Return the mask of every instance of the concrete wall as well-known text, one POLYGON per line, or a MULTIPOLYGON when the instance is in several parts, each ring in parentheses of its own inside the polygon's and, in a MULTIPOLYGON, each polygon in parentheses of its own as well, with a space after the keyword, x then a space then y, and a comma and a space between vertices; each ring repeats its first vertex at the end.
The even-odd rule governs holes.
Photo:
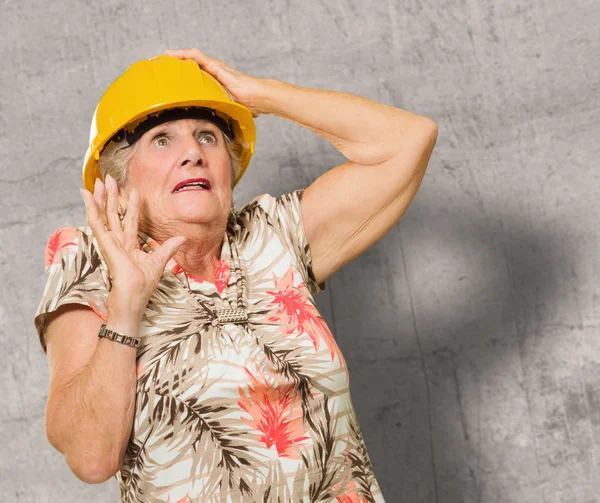
MULTIPOLYGON (((597 1, 421 0, 304 1, 162 2, 3 0, 0 15, 2 65, 0 69, 0 276, 2 280, 0 315, 0 492, 4 501, 50 502, 117 501, 115 481, 92 487, 79 482, 44 437, 43 420, 48 380, 46 361, 31 321, 45 283, 43 253, 48 236, 58 227, 85 223, 85 212, 78 190, 92 113, 103 90, 132 62, 162 53, 164 49, 196 46, 246 73, 307 86, 351 92, 435 119, 440 136, 420 191, 404 218, 377 244, 328 280, 328 290, 316 298, 346 357, 350 370, 353 399, 378 479, 388 502, 585 503, 600 501, 600 340, 598 186, 600 179, 600 5, 597 1)), ((327 141, 286 120, 264 115, 258 119, 258 145, 249 170, 234 194, 237 206, 264 192, 278 195, 309 183, 344 159, 327 141)))

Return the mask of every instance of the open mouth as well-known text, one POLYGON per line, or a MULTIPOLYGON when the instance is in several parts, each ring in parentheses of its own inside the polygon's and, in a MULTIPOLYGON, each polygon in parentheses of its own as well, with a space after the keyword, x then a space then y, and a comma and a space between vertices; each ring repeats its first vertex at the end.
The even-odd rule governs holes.
POLYGON ((210 191, 211 189, 210 183, 207 179, 201 178, 191 179, 185 180, 177 184, 173 191, 175 193, 187 191, 200 190, 205 190, 210 191))

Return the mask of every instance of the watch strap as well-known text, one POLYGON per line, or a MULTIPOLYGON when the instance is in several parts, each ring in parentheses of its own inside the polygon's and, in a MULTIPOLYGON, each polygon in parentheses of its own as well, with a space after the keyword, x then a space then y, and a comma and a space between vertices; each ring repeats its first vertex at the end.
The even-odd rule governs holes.
POLYGON ((127 336, 106 328, 106 324, 102 324, 102 325, 98 334, 98 337, 102 337, 130 346, 137 348, 140 343, 140 339, 135 337, 127 336))

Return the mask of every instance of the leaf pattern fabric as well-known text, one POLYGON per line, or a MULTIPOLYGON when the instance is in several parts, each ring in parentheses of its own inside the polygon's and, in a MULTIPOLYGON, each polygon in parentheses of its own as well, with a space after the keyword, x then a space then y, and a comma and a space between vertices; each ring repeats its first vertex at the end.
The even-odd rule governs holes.
MULTIPOLYGON (((173 259, 168 262, 158 287, 148 304, 138 332, 136 408, 132 433, 123 465, 117 475, 122 502, 295 502, 383 503, 384 499, 374 474, 350 397, 348 369, 340 349, 312 297, 326 288, 325 282, 317 283, 313 274, 311 253, 301 218, 302 188, 279 197, 263 194, 234 212, 238 228, 228 225, 214 282, 202 281, 185 272, 173 259), (248 324, 213 325, 205 306, 221 310, 236 306, 236 296, 242 296, 248 308, 248 324), (245 280, 241 281, 235 272, 228 237, 233 239, 245 280)), ((35 317, 36 328, 45 349, 46 315, 64 304, 77 303, 89 306, 106 320, 105 304, 111 282, 89 226, 58 230, 49 240, 46 256, 47 283, 35 317)), ((140 247, 149 254, 158 244, 149 236, 139 232, 140 247)))

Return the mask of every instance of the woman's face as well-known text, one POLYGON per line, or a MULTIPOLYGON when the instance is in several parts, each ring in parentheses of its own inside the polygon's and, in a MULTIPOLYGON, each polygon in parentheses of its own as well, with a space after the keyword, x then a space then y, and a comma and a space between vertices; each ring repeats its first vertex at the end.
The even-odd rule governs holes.
POLYGON ((221 130, 213 123, 199 119, 180 119, 159 125, 145 133, 139 140, 136 150, 128 164, 125 191, 128 197, 130 189, 135 187, 139 194, 141 214, 140 228, 171 229, 173 225, 184 223, 206 223, 225 220, 231 208, 232 198, 230 162, 221 130), (209 191, 199 186, 191 186, 175 191, 176 187, 184 181, 199 178, 209 182, 209 191))

